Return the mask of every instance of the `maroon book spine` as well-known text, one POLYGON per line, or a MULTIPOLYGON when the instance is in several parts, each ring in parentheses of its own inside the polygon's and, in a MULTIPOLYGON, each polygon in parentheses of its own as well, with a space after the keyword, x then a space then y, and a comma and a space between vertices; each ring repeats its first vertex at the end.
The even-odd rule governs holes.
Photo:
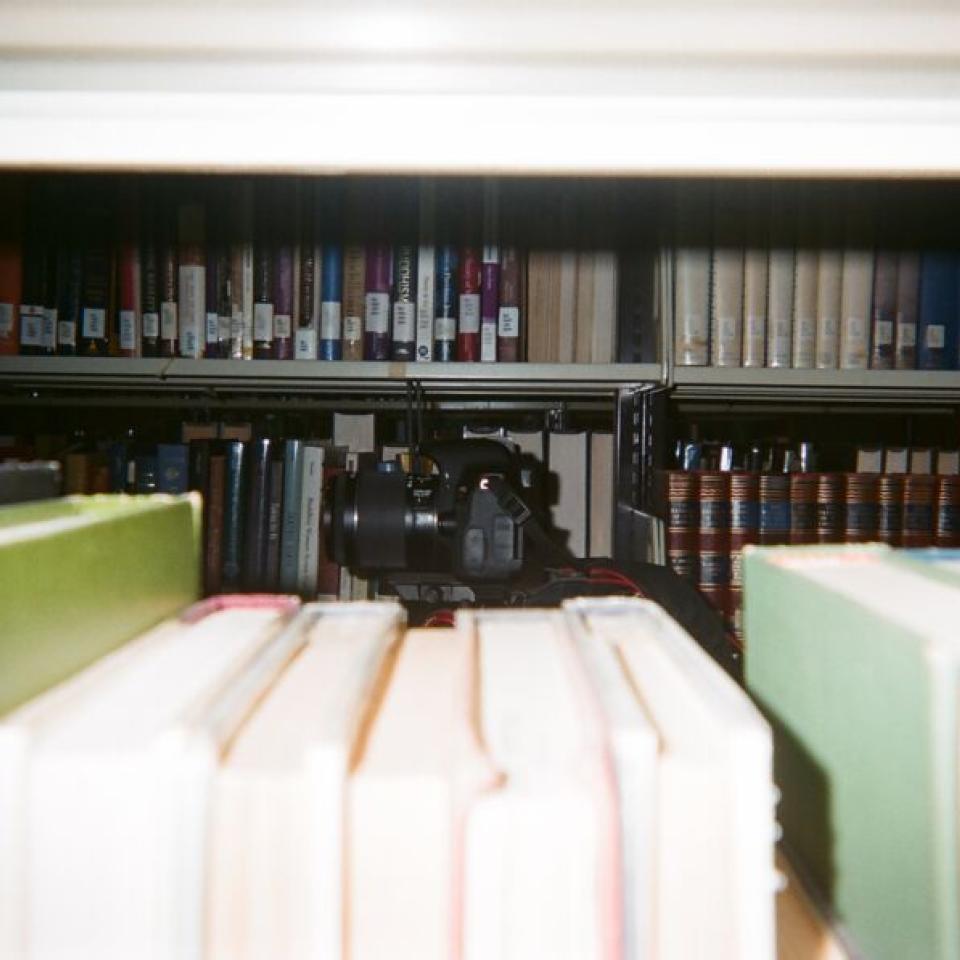
POLYGON ((698 584, 700 591, 726 620, 729 614, 730 558, 730 477, 728 473, 718 472, 704 472, 699 475, 698 584))
POLYGON ((472 245, 462 248, 461 258, 457 347, 457 357, 458 361, 477 362, 480 358, 481 288, 481 251, 472 245))
POLYGON ((877 540, 892 546, 900 546, 903 523, 903 493, 904 479, 902 475, 894 474, 883 474, 877 477, 877 540))
POLYGON ((698 476, 694 473, 676 470, 667 472, 666 478, 668 515, 666 532, 668 560, 673 570, 694 584, 698 583, 698 541, 699 521, 698 476))
POLYGON ((936 492, 936 477, 924 474, 910 475, 904 476, 903 491, 903 522, 901 540, 901 546, 911 548, 931 546, 933 539, 933 509, 936 492))
POLYGON ((844 475, 836 473, 820 473, 817 480, 816 523, 816 539, 818 543, 841 543, 843 532, 843 507, 844 475))
POLYGON ((943 548, 953 548, 960 547, 960 475, 945 475, 937 478, 937 485, 934 536, 934 545, 943 548))
POLYGON ((497 327, 497 360, 503 362, 518 362, 521 358, 521 339, 520 335, 521 319, 520 313, 521 303, 521 267, 519 251, 516 247, 505 247, 501 249, 499 279, 499 303, 497 327))
POLYGON ((877 475, 869 473, 848 473, 846 477, 845 490, 845 516, 844 539, 846 543, 867 543, 875 540, 877 536, 877 475))

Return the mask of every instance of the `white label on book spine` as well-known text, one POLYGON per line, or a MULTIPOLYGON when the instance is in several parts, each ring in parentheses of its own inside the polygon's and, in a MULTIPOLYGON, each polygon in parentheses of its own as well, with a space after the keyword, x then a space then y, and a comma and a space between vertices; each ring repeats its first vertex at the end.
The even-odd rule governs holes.
POLYGON ((877 321, 875 328, 876 340, 877 345, 891 345, 893 342, 894 325, 892 321, 877 321))
POLYGON ((12 336, 14 325, 14 305, 11 303, 0 303, 0 338, 8 338, 12 336))
POLYGON ((76 326, 74 322, 61 320, 58 323, 57 338, 58 344, 62 346, 76 346, 76 326))
POLYGON ((345 316, 343 322, 343 338, 345 342, 350 343, 358 342, 362 340, 363 323, 362 318, 355 316, 345 316))
POLYGON ((42 325, 41 320, 42 308, 31 305, 22 305, 20 313, 20 343, 24 346, 39 347, 42 343, 42 325))
POLYGON ((317 359, 317 344, 316 331, 310 327, 298 328, 295 339, 295 359, 302 360, 313 360, 317 359))
POLYGON ((929 349, 943 349, 945 342, 945 326, 938 324, 931 324, 926 329, 926 347, 929 349))
POLYGON ((411 302, 398 303, 394 304, 393 321, 393 341, 401 343, 408 343, 414 340, 415 336, 416 305, 411 302))
POLYGON ((160 335, 162 340, 167 341, 175 341, 177 337, 178 327, 178 313, 177 302, 161 302, 160 317, 160 335))
POLYGON ((459 298, 460 317, 459 322, 460 333, 474 334, 479 332, 481 316, 481 299, 479 294, 461 294, 459 298))
POLYGON ((102 308, 84 308, 82 314, 82 336, 86 338, 96 338, 103 339, 106 335, 106 311, 102 308))
POLYGON ((496 362, 497 330, 496 324, 484 322, 481 328, 481 341, 480 362, 496 362))
POLYGON ((207 343, 215 344, 219 341, 220 327, 220 319, 217 313, 207 312, 205 315, 205 338, 207 343))
POLYGON ((179 269, 179 295, 178 306, 180 335, 179 350, 181 356, 191 358, 199 358, 203 351, 205 300, 205 267, 191 264, 182 264, 179 269))
POLYGON ((498 319, 498 336, 502 338, 517 338, 519 335, 519 308, 515 306, 505 306, 499 308, 498 319))
POLYGON ((368 292, 365 296, 365 315, 364 328, 366 332, 377 334, 385 334, 389 332, 389 313, 390 301, 389 294, 381 292, 368 292))
POLYGON ((901 322, 898 328, 899 344, 904 347, 914 347, 916 344, 916 323, 905 323, 901 322))
POLYGON ((322 340, 331 341, 339 341, 341 337, 341 301, 325 301, 321 303, 320 322, 320 336, 322 340))
POLYGON ((58 310, 55 308, 45 308, 43 312, 41 339, 41 344, 43 348, 51 352, 55 351, 57 344, 56 336, 58 323, 58 310))
POLYGON ((813 366, 815 359, 816 337, 816 317, 811 315, 797 316, 795 333, 796 337, 794 347, 793 366, 799 368, 807 368, 813 366))
POLYGON ((146 338, 157 338, 160 334, 160 315, 155 312, 145 312, 142 317, 143 335, 146 338))
POLYGON ((437 341, 452 341, 456 339, 456 318, 450 317, 437 317, 435 320, 435 333, 437 341))
POLYGON ((128 351, 135 351, 137 345, 136 338, 136 315, 135 311, 129 310, 121 310, 119 314, 119 345, 121 350, 128 351))
POLYGON ((258 342, 271 342, 274 337, 274 316, 272 303, 258 303, 254 303, 253 318, 253 332, 254 340, 258 342))
POLYGON ((279 338, 286 339, 290 338, 292 331, 292 323, 291 316, 287 314, 274 314, 274 337, 279 338))

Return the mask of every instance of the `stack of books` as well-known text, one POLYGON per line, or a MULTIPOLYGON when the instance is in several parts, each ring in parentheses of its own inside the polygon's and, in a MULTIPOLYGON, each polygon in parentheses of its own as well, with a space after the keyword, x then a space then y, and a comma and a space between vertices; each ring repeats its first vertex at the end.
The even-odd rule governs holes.
POLYGON ((574 601, 564 609, 459 614, 454 630, 403 630, 401 607, 388 604, 317 604, 295 609, 285 598, 212 599, 159 626, 0 719, 0 954, 19 957, 220 957, 436 958, 619 958, 765 960, 774 954, 774 802, 770 730, 742 691, 657 607, 644 601, 574 601))

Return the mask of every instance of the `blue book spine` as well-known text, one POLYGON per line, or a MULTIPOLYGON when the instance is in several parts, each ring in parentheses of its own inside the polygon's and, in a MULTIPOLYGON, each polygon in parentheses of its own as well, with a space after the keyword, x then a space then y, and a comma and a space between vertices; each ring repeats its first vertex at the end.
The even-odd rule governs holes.
POLYGON ((300 506, 302 487, 302 473, 303 441, 296 439, 286 440, 284 452, 283 483, 280 558, 280 590, 290 593, 297 592, 299 581, 298 570, 300 531, 300 506))
POLYGON ((324 244, 322 251, 321 284, 320 359, 333 361, 342 359, 342 321, 343 275, 342 248, 336 244, 324 244))
POLYGON ((226 458, 222 545, 222 590, 235 591, 241 588, 243 566, 243 547, 245 535, 246 489, 246 477, 245 462, 246 445, 239 441, 229 441, 226 446, 226 458))
POLYGON ((926 370, 955 369, 958 364, 958 293, 958 257, 956 253, 936 251, 924 253, 921 260, 918 326, 917 331, 917 368, 926 370))
POLYGON ((189 487, 189 467, 188 446, 184 444, 157 444, 158 489, 160 493, 177 494, 185 493, 189 487))
POLYGON ((457 274, 458 260, 456 246, 444 245, 438 248, 436 264, 436 286, 434 335, 435 339, 434 360, 442 362, 452 362, 456 357, 457 316, 458 312, 458 293, 457 274))

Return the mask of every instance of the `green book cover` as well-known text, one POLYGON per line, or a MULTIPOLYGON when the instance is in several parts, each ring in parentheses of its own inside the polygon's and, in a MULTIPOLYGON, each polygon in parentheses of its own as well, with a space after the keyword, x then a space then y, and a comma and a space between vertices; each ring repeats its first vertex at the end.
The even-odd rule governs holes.
POLYGON ((198 496, 102 496, 72 497, 0 508, 0 715, 64 679, 195 600, 199 596, 200 504, 198 496))
POLYGON ((775 778, 783 796, 778 813, 789 852, 822 895, 840 929, 862 955, 878 960, 954 960, 958 959, 957 804, 957 702, 960 650, 956 627, 960 596, 951 578, 940 580, 912 568, 883 547, 815 547, 745 551, 745 682, 775 729, 775 778))

